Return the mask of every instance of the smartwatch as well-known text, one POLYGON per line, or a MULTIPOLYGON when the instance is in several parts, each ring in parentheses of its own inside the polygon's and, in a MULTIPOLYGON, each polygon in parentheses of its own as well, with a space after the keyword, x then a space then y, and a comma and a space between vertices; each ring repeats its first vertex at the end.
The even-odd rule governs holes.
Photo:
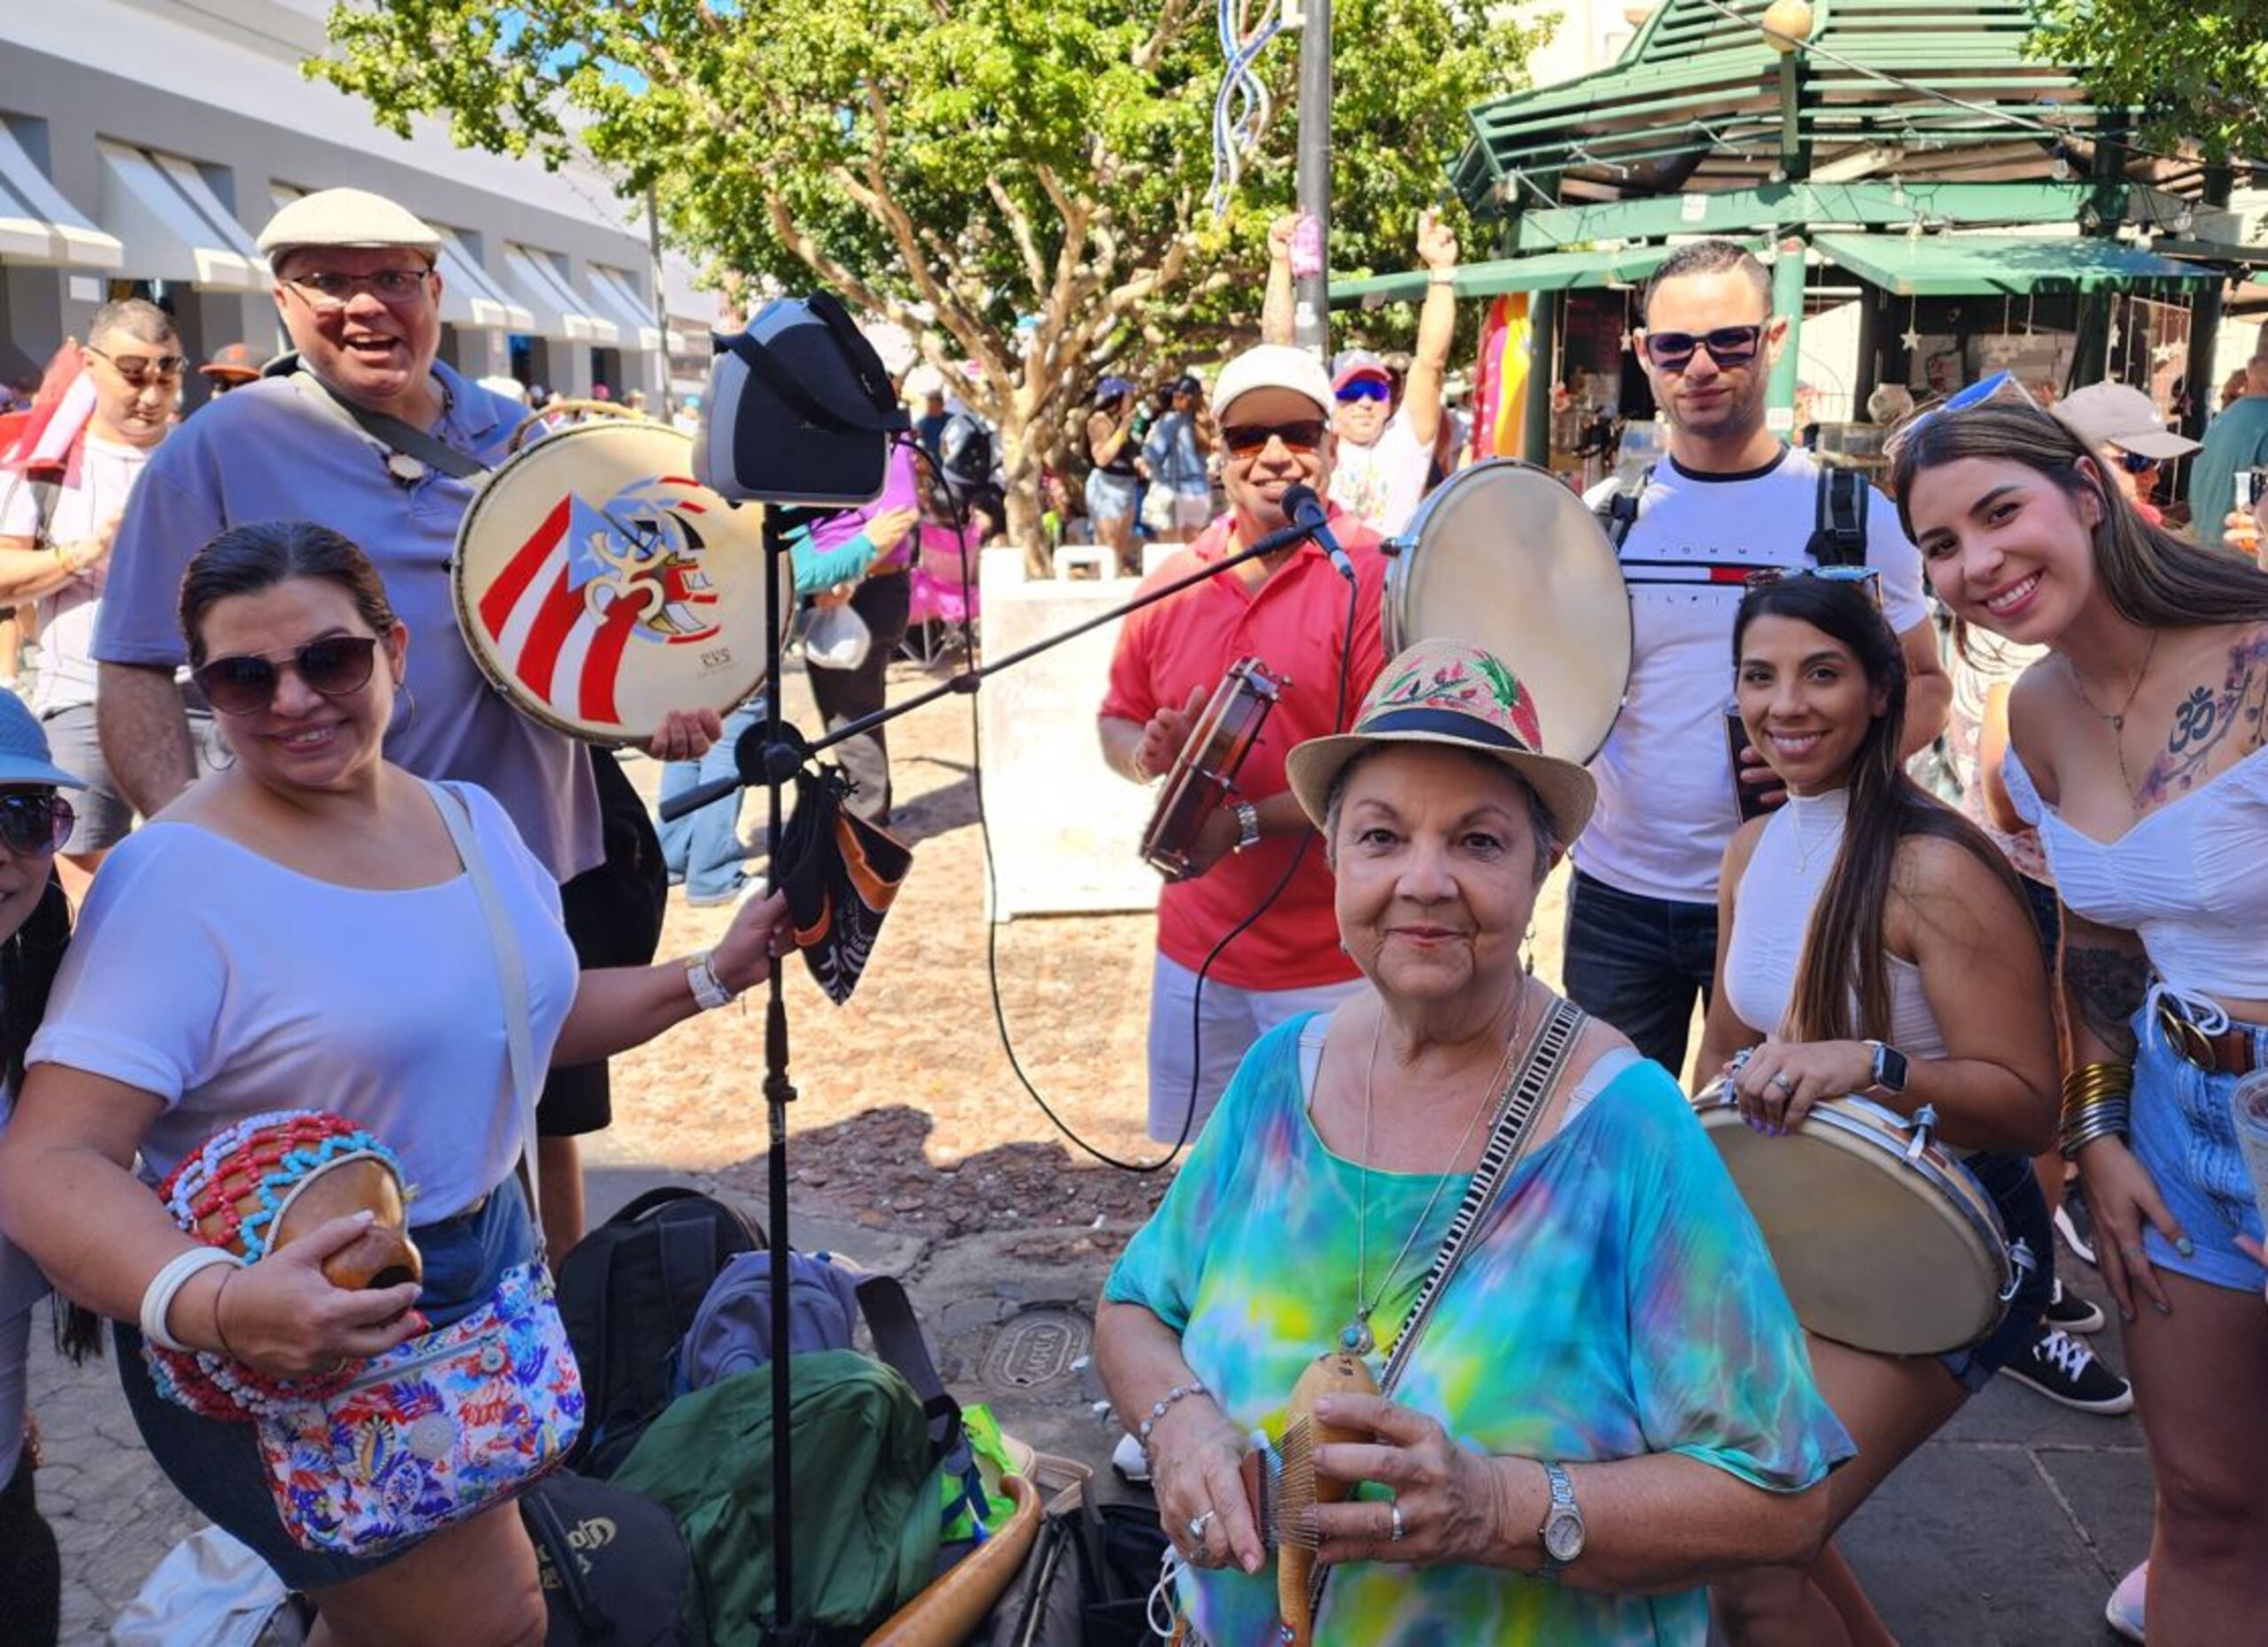
POLYGON ((1871 1083, 1873 1089, 1892 1097, 1903 1096, 1908 1081, 1909 1061, 1903 1053, 1880 1041, 1870 1041, 1867 1044, 1872 1052, 1871 1083))
POLYGON ((1545 1558, 1535 1576, 1547 1581, 1555 1581, 1568 1565, 1580 1558, 1585 1544, 1586 1527, 1567 1472, 1558 1462, 1542 1462, 1551 1499, 1539 1533, 1545 1558))

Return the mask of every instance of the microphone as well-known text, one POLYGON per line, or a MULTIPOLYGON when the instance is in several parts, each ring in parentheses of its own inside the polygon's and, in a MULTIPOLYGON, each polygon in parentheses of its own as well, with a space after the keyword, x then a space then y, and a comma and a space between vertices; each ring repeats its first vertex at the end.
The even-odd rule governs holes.
POLYGON ((1328 525, 1325 509, 1314 488, 1303 483, 1296 483, 1285 489, 1279 504, 1287 519, 1305 535, 1312 538, 1329 556, 1338 573, 1352 584, 1356 578, 1351 559, 1336 540, 1328 525))

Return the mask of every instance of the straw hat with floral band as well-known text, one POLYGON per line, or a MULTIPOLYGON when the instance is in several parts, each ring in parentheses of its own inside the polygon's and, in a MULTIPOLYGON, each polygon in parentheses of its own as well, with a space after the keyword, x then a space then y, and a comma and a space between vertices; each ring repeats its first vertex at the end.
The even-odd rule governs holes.
POLYGON ((1503 764, 1534 791, 1551 819, 1557 843, 1563 849, 1587 824, 1596 803, 1596 783, 1582 765, 1543 754, 1538 706, 1506 664, 1479 646, 1457 640, 1419 641, 1389 662, 1365 698, 1350 733, 1309 740, 1294 747, 1285 761, 1290 787, 1311 820, 1323 828, 1332 789, 1347 765, 1376 748, 1396 743, 1435 744, 1462 750, 1503 764))

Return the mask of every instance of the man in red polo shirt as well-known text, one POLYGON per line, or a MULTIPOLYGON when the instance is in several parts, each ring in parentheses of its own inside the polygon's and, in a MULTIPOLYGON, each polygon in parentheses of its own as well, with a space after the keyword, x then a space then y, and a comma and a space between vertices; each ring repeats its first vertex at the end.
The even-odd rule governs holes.
MULTIPOLYGON (((1357 970, 1338 944, 1331 875, 1321 844, 1285 781, 1285 757, 1297 742, 1340 729, 1382 668, 1380 611, 1386 564, 1373 532, 1334 507, 1331 528, 1356 568, 1352 588, 1311 541, 1242 564, 1127 618, 1117 641, 1099 728, 1105 758, 1122 777, 1146 784, 1169 771, 1206 702, 1239 658, 1254 656, 1284 688, 1226 802, 1207 820, 1193 855, 1200 872, 1161 889, 1149 1033, 1149 1134, 1161 1141, 1196 1136, 1245 1052, 1262 1032, 1293 1014, 1334 1005, 1355 988, 1357 970), (1352 597, 1352 674, 1340 680, 1352 597), (1299 868, 1270 903, 1296 854, 1299 868)), ((1180 579, 1285 525, 1281 499, 1293 484, 1329 495, 1335 407, 1329 374, 1310 354, 1285 345, 1261 345, 1234 358, 1222 371, 1214 393, 1230 512, 1155 570, 1145 588, 1180 579)))

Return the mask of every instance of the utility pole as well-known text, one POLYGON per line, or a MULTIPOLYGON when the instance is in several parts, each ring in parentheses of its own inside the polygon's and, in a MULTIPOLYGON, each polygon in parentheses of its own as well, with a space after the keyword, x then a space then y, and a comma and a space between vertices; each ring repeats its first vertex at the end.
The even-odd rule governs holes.
POLYGON ((1294 338, 1297 344, 1328 360, 1330 344, 1327 299, 1331 179, 1330 151, 1332 82, 1331 0, 1302 0, 1298 75, 1298 107, 1296 148, 1296 193, 1298 208, 1315 221, 1319 265, 1313 273, 1295 276, 1294 338))
POLYGON ((670 332, 664 252, 659 229, 656 190, 649 184, 646 192, 647 221, 655 319, 661 341, 661 369, 658 402, 660 421, 670 422, 675 412, 672 382, 673 370, 669 346, 670 332))

